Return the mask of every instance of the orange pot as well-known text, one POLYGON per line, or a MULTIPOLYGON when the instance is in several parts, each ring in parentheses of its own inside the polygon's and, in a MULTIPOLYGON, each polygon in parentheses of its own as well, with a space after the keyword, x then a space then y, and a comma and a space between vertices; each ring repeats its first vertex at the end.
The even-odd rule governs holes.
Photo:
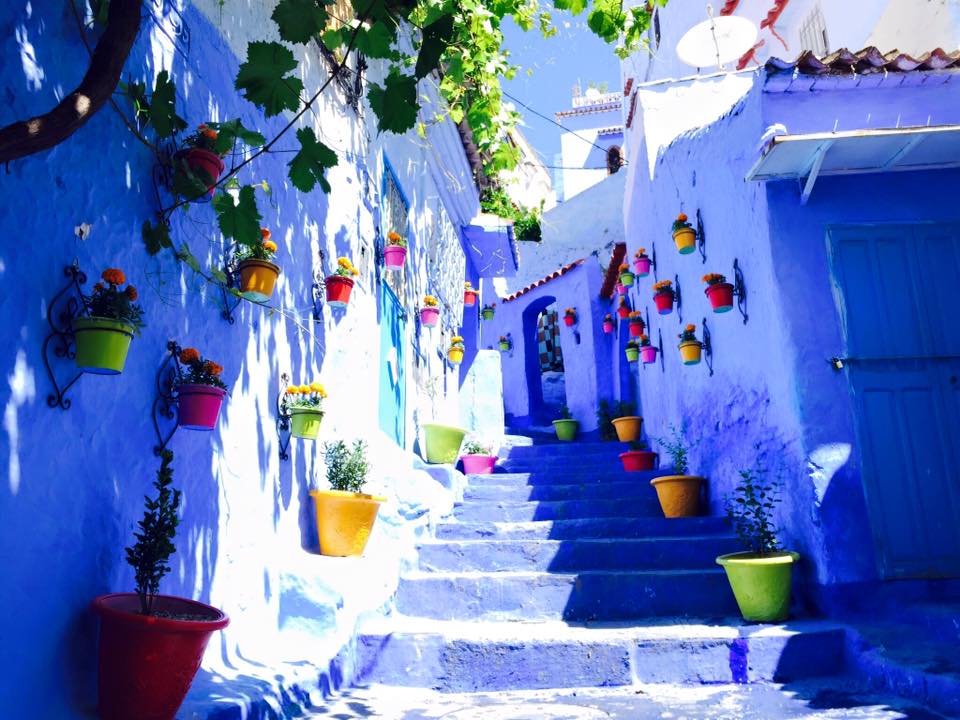
POLYGON ((656 490, 661 507, 665 517, 670 518, 693 517, 699 513, 700 489, 705 478, 697 476, 674 475, 659 477, 650 481, 656 490))
POLYGON ((273 294, 275 284, 281 269, 276 265, 268 261, 250 258, 240 262, 238 268, 240 276, 240 292, 248 299, 260 302, 268 300, 273 294))
POLYGON ((625 416, 611 420, 615 427, 618 438, 620 442, 631 442, 635 441, 640 437, 642 425, 642 417, 638 416, 625 416))

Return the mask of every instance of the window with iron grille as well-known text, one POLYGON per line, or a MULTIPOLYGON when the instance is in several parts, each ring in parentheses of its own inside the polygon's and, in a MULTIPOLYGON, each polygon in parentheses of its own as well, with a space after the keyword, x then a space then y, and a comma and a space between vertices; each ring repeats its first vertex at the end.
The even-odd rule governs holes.
POLYGON ((465 278, 465 258, 460 240, 459 231, 453 223, 443 204, 438 197, 435 210, 429 215, 427 240, 429 292, 439 299, 446 325, 453 328, 460 327, 463 314, 463 290, 465 278))
POLYGON ((809 50, 819 57, 826 55, 830 51, 825 19, 820 4, 816 4, 802 24, 800 30, 801 50, 809 50))

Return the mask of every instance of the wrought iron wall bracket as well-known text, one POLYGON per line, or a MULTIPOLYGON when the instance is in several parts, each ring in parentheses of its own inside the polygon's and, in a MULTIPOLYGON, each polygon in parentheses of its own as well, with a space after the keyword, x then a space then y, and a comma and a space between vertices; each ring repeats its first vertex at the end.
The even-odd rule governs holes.
POLYGON ((699 207, 696 214, 697 226, 697 236, 696 240, 697 244, 697 249, 700 255, 701 255, 702 263, 706 264, 705 237, 705 232, 702 220, 702 216, 699 207))
POLYGON ((737 308, 742 316, 743 325, 747 323, 749 318, 747 310, 747 290, 742 270, 738 263, 738 259, 735 258, 733 263, 734 279, 734 294, 737 304, 737 308))
POLYGON ((315 322, 320 324, 323 320, 323 309, 325 297, 325 278, 320 275, 315 274, 312 286, 312 315, 315 322))
POLYGON ((47 307, 47 319, 50 329, 42 344, 42 355, 44 366, 53 389, 47 398, 48 407, 69 410, 72 401, 66 398, 66 394, 85 372, 81 370, 76 372, 69 381, 62 385, 58 381, 52 365, 51 352, 55 358, 75 359, 76 355, 75 336, 73 330, 73 320, 80 315, 84 307, 83 293, 80 286, 87 281, 86 274, 80 269, 78 261, 74 261, 71 265, 64 266, 64 275, 67 279, 66 283, 54 296, 47 307))
POLYGON ((703 334, 702 347, 704 361, 708 368, 710 377, 714 375, 713 364, 713 356, 712 337, 707 322, 707 318, 704 316, 702 323, 702 336, 703 334))
POLYGON ((226 279, 226 283, 220 285, 222 300, 222 308, 221 317, 231 325, 235 324, 234 312, 243 300, 239 293, 239 285, 237 277, 237 269, 234 263, 227 259, 223 268, 223 273, 226 279))
POLYGON ((662 336, 662 332, 658 327, 658 337, 659 359, 660 364, 662 373, 665 373, 665 364, 663 342, 662 336))
POLYGON ((281 374, 281 389, 278 394, 276 402, 277 417, 276 422, 276 429, 278 437, 279 447, 279 460, 284 461, 289 460, 289 449, 292 437, 291 430, 291 415, 287 409, 285 401, 286 389, 290 383, 290 376, 286 373, 281 374))
POLYGON ((182 349, 175 340, 169 340, 166 345, 167 353, 157 372, 156 379, 156 394, 152 408, 152 421, 157 440, 153 450, 155 455, 159 456, 167 447, 179 426, 178 413, 177 393, 176 389, 181 377, 181 368, 179 358, 182 349), (172 425, 166 432, 161 429, 161 425, 172 425))
POLYGON ((678 274, 675 274, 674 283, 674 302, 678 320, 681 324, 683 323, 682 310, 682 298, 681 287, 678 274))
POLYGON ((656 253, 655 242, 651 244, 651 266, 653 273, 654 281, 658 283, 656 253))

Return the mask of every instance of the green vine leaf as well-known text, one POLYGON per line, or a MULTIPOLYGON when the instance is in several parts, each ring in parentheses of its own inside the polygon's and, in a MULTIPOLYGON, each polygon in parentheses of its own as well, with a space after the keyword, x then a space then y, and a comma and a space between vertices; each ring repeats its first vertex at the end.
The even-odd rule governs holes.
MULTIPOLYGON (((359 31, 354 42, 358 51, 369 58, 398 60, 402 57, 393 47, 396 37, 396 25, 390 26, 381 22, 359 31)), ((349 42, 349 36, 352 32, 352 28, 344 28, 350 31, 345 38, 341 30, 341 36, 342 44, 349 42)))
POLYGON ((378 130, 393 132, 399 134, 415 127, 419 106, 416 89, 416 77, 401 74, 397 68, 392 68, 385 80, 384 87, 372 82, 367 94, 371 108, 378 118, 378 130))
POLYGON ((238 244, 250 247, 257 245, 261 240, 260 229, 262 218, 257 207, 254 186, 246 185, 241 188, 236 201, 232 195, 227 193, 218 193, 213 200, 213 207, 216 214, 220 229, 224 236, 235 240, 238 244))
POLYGON ((322 33, 328 21, 328 15, 324 6, 315 0, 281 0, 274 10, 271 17, 277 25, 281 37, 284 41, 296 44, 307 44, 313 37, 322 33))
POLYGON ((256 149, 262 146, 267 142, 261 133, 246 128, 239 119, 235 119, 221 123, 207 123, 208 126, 217 131, 217 138, 213 145, 213 151, 222 156, 230 152, 238 139, 245 144, 256 149))
POLYGON ((236 89, 244 91, 245 98, 262 108, 267 118, 279 114, 284 110, 296 110, 300 105, 300 96, 304 87, 301 79, 287 74, 298 67, 292 51, 276 42, 257 41, 248 44, 247 53, 247 61, 241 65, 235 81, 236 89))
POLYGON ((423 78, 438 66, 441 57, 446 50, 452 38, 454 29, 454 16, 448 14, 441 17, 423 29, 422 41, 415 68, 415 75, 417 79, 423 78))
POLYGON ((226 274, 223 270, 214 269, 210 271, 211 277, 219 283, 224 286, 228 285, 228 279, 226 274))
POLYGON ((149 255, 153 256, 159 253, 162 249, 172 247, 172 241, 170 237, 169 228, 165 223, 159 221, 155 227, 148 221, 144 221, 142 228, 142 237, 147 251, 149 255))
POLYGON ((303 192, 310 192, 318 183, 326 194, 332 189, 325 175, 327 169, 335 166, 338 162, 338 158, 335 152, 318 140, 312 128, 304 127, 297 131, 296 136, 300 143, 301 148, 288 165, 288 172, 290 179, 294 186, 303 192))
POLYGON ((169 137, 187 127, 187 122, 176 114, 176 86, 170 81, 168 72, 164 70, 158 74, 149 108, 149 121, 159 138, 169 137))

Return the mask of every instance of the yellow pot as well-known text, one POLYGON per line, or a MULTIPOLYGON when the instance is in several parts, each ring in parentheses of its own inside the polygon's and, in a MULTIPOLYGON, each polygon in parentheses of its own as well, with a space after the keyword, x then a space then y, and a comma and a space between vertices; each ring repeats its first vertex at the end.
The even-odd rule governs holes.
POLYGON ((615 427, 619 442, 631 442, 636 441, 640 437, 642 425, 642 417, 638 416, 625 416, 611 420, 615 427))
POLYGON ((683 228, 673 232, 673 238, 680 254, 689 254, 695 251, 696 247, 696 231, 692 228, 683 228))
POLYGON ((697 515, 699 511, 700 488, 704 478, 697 476, 675 475, 671 476, 663 476, 650 481, 656 490, 661 507, 665 517, 669 518, 692 517, 697 515))
POLYGON ((686 341, 679 344, 679 348, 683 364, 688 365, 695 365, 700 363, 702 351, 702 343, 698 341, 686 341))
POLYGON ((464 354, 464 350, 460 348, 449 348, 447 352, 449 361, 454 364, 458 364, 462 363, 464 354))
POLYGON ((380 505, 386 498, 364 494, 332 490, 314 490, 309 493, 314 498, 321 554, 338 557, 362 555, 376 520, 380 505))
POLYGON ((248 299, 263 303, 272 296, 275 283, 280 272, 279 266, 264 260, 250 258, 241 262, 237 265, 240 276, 240 292, 248 299))

